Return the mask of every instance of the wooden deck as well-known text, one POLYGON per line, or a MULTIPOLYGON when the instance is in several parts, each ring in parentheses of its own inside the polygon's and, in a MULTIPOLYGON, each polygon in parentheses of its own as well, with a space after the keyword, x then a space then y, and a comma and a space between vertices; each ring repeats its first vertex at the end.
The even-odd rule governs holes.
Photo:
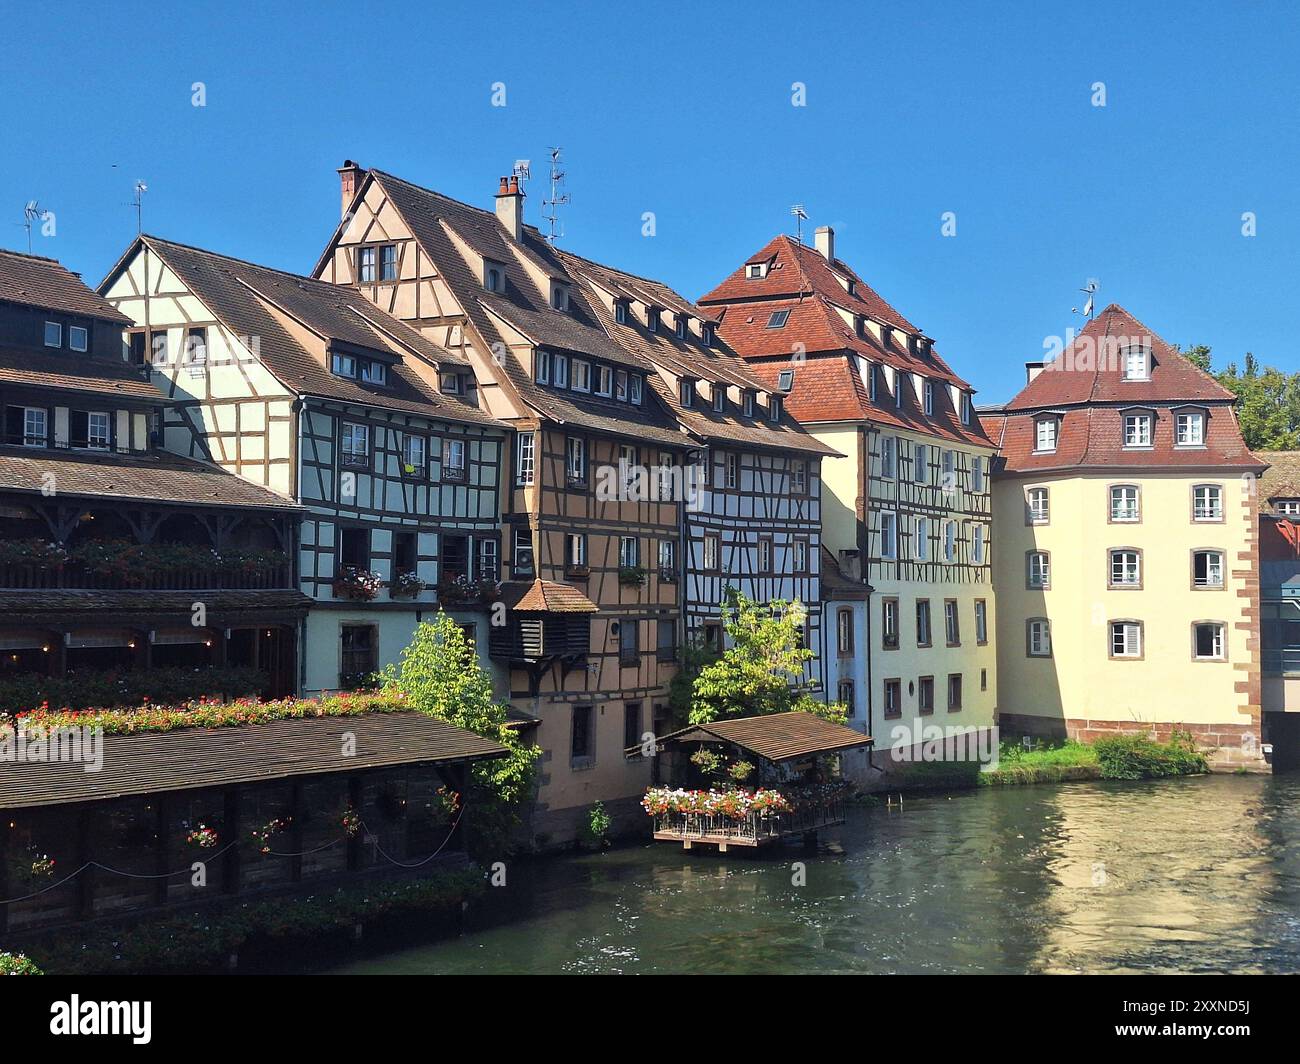
POLYGON ((656 841, 680 842, 687 851, 698 845, 713 845, 723 854, 731 846, 753 848, 770 845, 846 822, 842 804, 836 803, 827 807, 774 816, 751 815, 741 820, 695 814, 669 814, 655 818, 653 837, 656 841))

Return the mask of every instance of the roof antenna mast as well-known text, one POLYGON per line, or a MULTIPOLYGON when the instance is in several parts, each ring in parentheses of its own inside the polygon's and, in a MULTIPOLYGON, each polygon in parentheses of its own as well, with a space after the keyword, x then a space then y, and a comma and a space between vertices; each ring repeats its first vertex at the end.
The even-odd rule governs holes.
POLYGON ((133 199, 129 205, 135 208, 137 215, 137 235, 142 234, 142 217, 143 199, 144 195, 148 190, 147 184, 142 180, 137 180, 133 187, 133 199))
POLYGON ((1099 288, 1099 281, 1094 278, 1089 278, 1081 290, 1087 297, 1082 311, 1076 307, 1072 307, 1072 313, 1081 314, 1089 320, 1093 317, 1095 309, 1095 295, 1099 288))
POLYGON ((554 246, 557 240, 564 236, 563 227, 559 220, 558 208, 571 202, 569 195, 562 191, 566 173, 560 169, 561 147, 552 147, 548 149, 550 157, 550 196, 543 201, 543 216, 548 222, 548 233, 546 238, 549 244, 554 246))
POLYGON ((790 212, 796 219, 797 240, 801 246, 803 244, 802 233, 802 222, 808 218, 808 215, 803 204, 795 204, 790 208, 790 212))
POLYGON ((28 255, 33 254, 32 231, 33 225, 44 217, 47 212, 41 208, 36 200, 32 199, 28 201, 24 208, 24 220, 22 224, 27 233, 28 255))

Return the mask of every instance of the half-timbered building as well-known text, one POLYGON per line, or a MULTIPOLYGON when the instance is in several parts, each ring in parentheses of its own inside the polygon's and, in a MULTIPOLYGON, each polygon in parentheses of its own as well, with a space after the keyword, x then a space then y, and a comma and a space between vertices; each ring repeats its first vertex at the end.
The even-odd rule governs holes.
MULTIPOLYGON (((688 456, 681 566, 684 580, 682 606, 687 637, 718 648, 724 643, 719 608, 728 586, 760 604, 780 599, 803 610, 806 646, 821 653, 821 460, 836 453, 804 430, 783 407, 783 399, 752 372, 715 332, 715 319, 660 282, 628 274, 564 252, 565 266, 586 285, 609 336, 656 367, 650 382, 696 446, 688 456)), ((667 571, 679 566, 675 552, 662 545, 660 557, 649 561, 667 571)), ((820 662, 814 657, 807 665, 807 680, 820 681, 820 662)))
POLYGON ((151 236, 142 236, 131 245, 100 287, 106 298, 130 319, 128 348, 171 402, 161 430, 168 449, 216 464, 305 508, 298 557, 300 587, 314 602, 305 626, 300 688, 309 693, 355 686, 384 663, 398 660, 423 613, 444 606, 486 641, 486 605, 496 594, 500 571, 500 477, 505 429, 481 409, 469 363, 352 291, 151 236))
POLYGON ((993 448, 973 414, 972 390, 937 353, 932 340, 878 295, 835 252, 833 230, 821 228, 812 249, 785 235, 774 238, 698 302, 719 316, 719 333, 815 437, 847 458, 825 463, 822 482, 824 540, 844 571, 872 587, 869 645, 844 654, 824 652, 824 686, 831 698, 854 673, 853 654, 869 654, 869 710, 855 721, 899 760, 912 757, 924 729, 933 725, 989 727, 996 709, 989 469, 993 448))
MULTIPOLYGON (((56 698, 77 699, 76 686, 103 694, 105 677, 171 666, 189 671, 202 667, 212 690, 194 689, 190 694, 286 694, 295 690, 297 631, 308 602, 294 587, 292 549, 301 512, 289 499, 233 475, 203 457, 171 454, 160 447, 160 429, 172 403, 126 355, 123 333, 132 321, 54 260, 0 251, 0 405, 5 419, 0 448, 0 672, 10 692, 57 690, 56 698), (255 671, 250 689, 225 690, 233 674, 219 666, 246 666, 255 671)), ((33 706, 3 703, 0 714, 33 706)))
POLYGON ((485 408, 513 428, 503 504, 506 624, 492 634, 492 649, 514 708, 536 723, 536 739, 544 751, 541 789, 531 827, 543 846, 572 838, 591 803, 600 799, 615 816, 639 818, 637 804, 649 777, 649 763, 624 753, 665 714, 679 628, 681 504, 675 495, 661 496, 655 486, 660 469, 677 478, 691 443, 654 385, 658 370, 645 357, 609 336, 591 290, 523 216, 524 193, 515 179, 501 179, 493 210, 478 209, 390 175, 347 163, 342 169, 342 219, 313 272, 314 276, 360 293, 471 364, 485 408), (675 554, 677 570, 656 563, 675 554))

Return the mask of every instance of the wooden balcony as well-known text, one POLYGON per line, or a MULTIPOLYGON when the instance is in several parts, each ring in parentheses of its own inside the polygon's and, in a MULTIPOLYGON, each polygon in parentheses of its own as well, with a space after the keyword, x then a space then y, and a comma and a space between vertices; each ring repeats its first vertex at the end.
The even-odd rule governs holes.
POLYGON ((73 561, 54 568, 24 565, 0 565, 0 590, 267 590, 291 588, 289 566, 285 565, 247 572, 221 572, 199 569, 152 573, 136 570, 122 574, 98 573, 73 561))

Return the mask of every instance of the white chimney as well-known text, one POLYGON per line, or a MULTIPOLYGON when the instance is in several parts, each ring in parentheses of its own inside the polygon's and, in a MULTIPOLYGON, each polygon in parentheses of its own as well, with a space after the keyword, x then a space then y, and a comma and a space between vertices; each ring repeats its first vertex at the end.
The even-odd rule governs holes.
POLYGON ((814 234, 815 249, 829 262, 833 262, 835 257, 835 250, 834 246, 835 236, 833 228, 828 226, 817 227, 814 234))
POLYGON ((1036 378, 1045 369, 1045 362, 1025 362, 1026 374, 1026 384, 1032 383, 1036 378))
POLYGON ((524 194, 519 185, 517 176, 501 177, 499 190, 496 195, 495 208, 497 218, 515 241, 521 241, 523 228, 522 215, 524 194))
POLYGON ((345 160, 344 166, 338 169, 341 186, 341 217, 346 217, 350 206, 364 178, 366 171, 352 160, 345 160))

